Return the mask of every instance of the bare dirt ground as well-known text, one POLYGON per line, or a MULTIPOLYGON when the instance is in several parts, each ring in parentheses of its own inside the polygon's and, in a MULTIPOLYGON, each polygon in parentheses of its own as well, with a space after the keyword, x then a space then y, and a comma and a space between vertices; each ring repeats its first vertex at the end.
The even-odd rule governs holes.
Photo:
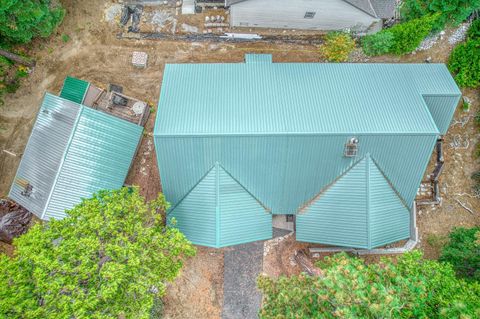
POLYGON ((174 318, 203 318, 207 319, 220 318, 223 300, 223 250, 203 247, 198 247, 196 257, 190 259, 182 270, 181 275, 167 289, 167 294, 164 300, 165 311, 163 318, 169 319, 174 318))
MULTIPOLYGON (((42 97, 46 91, 58 93, 66 76, 71 75, 93 82, 96 86, 105 87, 110 83, 122 85, 126 94, 157 106, 163 70, 165 63, 242 62, 245 53, 272 53, 274 62, 319 62, 318 46, 309 45, 254 43, 223 43, 129 40, 118 40, 115 35, 120 31, 114 20, 105 22, 105 14, 109 12, 116 1, 96 0, 83 1, 63 0, 67 15, 57 34, 48 39, 38 40, 30 46, 29 53, 37 59, 37 65, 34 71, 23 83, 17 93, 6 97, 4 106, 0 108, 0 198, 7 194, 39 108, 42 97), (149 56, 149 66, 143 70, 133 68, 130 63, 132 51, 146 51, 149 56), (65 43, 61 40, 61 34, 67 34, 71 39, 65 43), (8 155, 3 150, 15 153, 17 157, 8 155)), ((443 238, 453 227, 479 225, 480 200, 469 195, 457 195, 471 192, 472 183, 470 176, 479 166, 474 154, 479 135, 472 117, 465 126, 454 125, 446 136, 445 159, 445 169, 441 180, 443 203, 439 206, 425 206, 419 209, 418 223, 421 239, 419 246, 429 258, 437 258, 443 238), (455 134, 466 135, 470 142, 468 149, 454 149, 449 146, 455 134), (461 207, 455 199, 472 208, 473 214, 461 207)), ((199 247, 197 256, 188 261, 179 278, 171 284, 164 301, 166 318, 218 318, 221 314, 223 278, 223 250, 216 250, 199 247)), ((148 199, 154 198, 161 189, 152 136, 155 115, 153 111, 145 128, 145 135, 128 177, 127 184, 139 185, 142 193, 148 199)), ((296 249, 304 249, 309 245, 296 242, 292 235, 281 242, 270 243, 264 257, 264 273, 273 276, 297 274, 302 270, 291 260, 296 249)), ((352 56, 352 62, 421 62, 430 57, 432 62, 445 62, 452 47, 446 40, 449 33, 429 50, 401 57, 385 56, 370 59, 357 52, 352 56)), ((458 110, 454 118, 474 115, 479 108, 479 91, 465 90, 464 94, 471 98, 474 103, 468 115, 458 110)), ((201 25, 203 20, 192 21, 179 16, 177 24, 201 25)), ((11 252, 11 247, 7 245, 0 250, 11 252)))

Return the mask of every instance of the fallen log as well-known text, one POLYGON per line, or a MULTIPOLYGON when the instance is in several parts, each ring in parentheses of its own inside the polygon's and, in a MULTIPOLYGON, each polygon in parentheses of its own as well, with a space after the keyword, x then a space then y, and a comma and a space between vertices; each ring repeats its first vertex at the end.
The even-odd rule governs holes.
POLYGON ((2 49, 0 49, 0 55, 5 57, 11 60, 29 67, 33 67, 36 65, 36 61, 21 56, 2 49))
POLYGON ((11 244, 14 238, 19 236, 26 232, 28 229, 32 218, 32 214, 22 207, 13 202, 5 200, 0 200, 0 240, 6 243, 11 244))
POLYGON ((323 276, 323 274, 321 270, 315 266, 306 253, 302 250, 298 251, 296 251, 295 254, 294 258, 298 265, 300 265, 304 272, 311 276, 323 276))

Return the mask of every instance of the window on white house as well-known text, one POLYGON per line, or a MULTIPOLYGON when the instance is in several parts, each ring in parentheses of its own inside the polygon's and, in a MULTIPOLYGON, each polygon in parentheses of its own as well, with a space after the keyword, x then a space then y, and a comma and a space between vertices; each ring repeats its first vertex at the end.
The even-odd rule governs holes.
POLYGON ((305 19, 313 19, 316 13, 316 12, 307 11, 304 16, 305 19))

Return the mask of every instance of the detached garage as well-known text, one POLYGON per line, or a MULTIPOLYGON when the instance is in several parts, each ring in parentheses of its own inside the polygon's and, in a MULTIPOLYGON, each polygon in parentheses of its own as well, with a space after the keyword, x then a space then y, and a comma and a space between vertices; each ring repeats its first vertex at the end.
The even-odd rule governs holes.
POLYGON ((212 64, 170 64, 165 67, 154 133, 155 145, 163 190, 172 207, 167 215, 170 225, 179 228, 195 244, 218 247, 271 238, 272 215, 296 215, 296 238, 301 241, 358 248, 372 248, 409 238, 415 197, 438 138, 447 131, 461 94, 444 64, 362 64, 272 63, 270 55, 246 55, 246 63, 212 64))

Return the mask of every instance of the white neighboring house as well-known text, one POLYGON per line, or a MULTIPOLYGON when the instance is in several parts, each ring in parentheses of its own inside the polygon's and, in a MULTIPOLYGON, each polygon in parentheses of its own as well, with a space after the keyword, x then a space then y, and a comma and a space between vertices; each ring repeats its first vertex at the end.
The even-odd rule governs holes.
POLYGON ((313 30, 340 30, 348 28, 354 31, 362 33, 371 33, 379 31, 382 27, 384 20, 390 20, 395 16, 396 0, 226 0, 225 5, 230 7, 230 23, 232 27, 252 27, 313 30))

